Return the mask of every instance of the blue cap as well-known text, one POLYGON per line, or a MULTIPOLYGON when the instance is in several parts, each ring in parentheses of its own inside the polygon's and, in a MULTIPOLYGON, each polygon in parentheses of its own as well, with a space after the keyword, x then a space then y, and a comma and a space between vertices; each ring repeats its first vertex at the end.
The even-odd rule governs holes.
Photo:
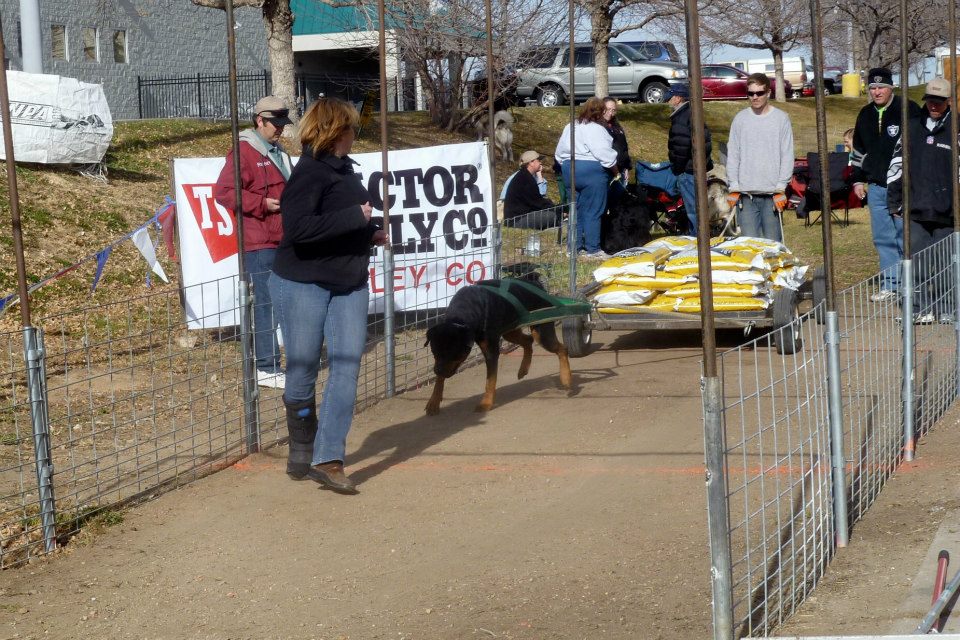
POLYGON ((670 92, 670 97, 678 96, 681 97, 689 98, 690 94, 689 83, 676 83, 671 85, 670 92))

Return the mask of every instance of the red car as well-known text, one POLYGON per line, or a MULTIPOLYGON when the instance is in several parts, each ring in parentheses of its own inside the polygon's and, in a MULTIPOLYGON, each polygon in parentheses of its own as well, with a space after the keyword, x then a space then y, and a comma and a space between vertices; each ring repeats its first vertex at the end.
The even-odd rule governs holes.
MULTIPOLYGON (((746 99, 748 74, 732 66, 719 64, 707 64, 702 66, 702 81, 704 100, 719 100, 746 99)), ((791 97, 792 87, 789 81, 785 81, 786 96, 791 97)), ((771 77, 771 92, 775 95, 776 80, 771 77)))

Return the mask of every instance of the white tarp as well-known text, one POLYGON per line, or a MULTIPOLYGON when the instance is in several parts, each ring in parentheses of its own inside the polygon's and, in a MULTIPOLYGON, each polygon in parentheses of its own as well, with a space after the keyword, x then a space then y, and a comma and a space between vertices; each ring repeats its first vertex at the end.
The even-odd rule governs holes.
MULTIPOLYGON (((17 161, 51 164, 98 163, 102 160, 112 139, 113 125, 111 113, 101 85, 81 82, 75 79, 54 75, 7 71, 7 77, 15 157, 17 161)), ((0 142, 0 158, 5 159, 4 147, 0 142)))
MULTIPOLYGON (((396 310, 401 311, 442 308, 458 288, 493 276, 492 191, 485 143, 479 142, 389 152, 391 208, 390 238, 394 249, 394 267, 389 277, 394 281, 396 310)), ((237 260, 236 222, 233 213, 213 200, 213 187, 225 162, 223 158, 174 159, 174 174, 182 279, 188 326, 193 329, 235 325, 239 323, 236 294, 237 260)), ((361 165, 356 170, 370 194, 375 218, 382 215, 382 157, 380 152, 351 155, 361 165)), ((384 311, 383 251, 378 247, 370 262, 370 313, 384 311)))

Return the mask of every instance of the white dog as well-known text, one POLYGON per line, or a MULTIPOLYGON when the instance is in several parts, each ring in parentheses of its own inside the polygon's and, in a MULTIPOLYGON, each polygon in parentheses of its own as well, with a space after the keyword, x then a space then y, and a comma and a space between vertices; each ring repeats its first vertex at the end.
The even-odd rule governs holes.
MULTIPOLYGON (((512 128, 514 120, 510 112, 505 110, 499 110, 494 115, 494 147, 500 158, 504 160, 513 161, 514 157, 512 146, 513 139, 512 128)), ((488 129, 486 113, 475 121, 475 126, 478 136, 478 141, 484 139, 488 129)))

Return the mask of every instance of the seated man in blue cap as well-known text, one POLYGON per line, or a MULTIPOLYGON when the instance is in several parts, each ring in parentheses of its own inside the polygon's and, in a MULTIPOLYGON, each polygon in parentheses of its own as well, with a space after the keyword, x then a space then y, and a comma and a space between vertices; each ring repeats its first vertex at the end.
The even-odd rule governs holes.
MULTIPOLYGON (((689 107, 689 86, 686 82, 672 85, 668 103, 673 109, 668 141, 668 154, 673 174, 678 176, 677 187, 683 200, 690 227, 688 233, 697 236, 697 214, 693 159, 694 155, 691 121, 691 111, 689 107)), ((711 158, 712 149, 710 129, 704 123, 706 167, 708 172, 713 166, 711 158)))

